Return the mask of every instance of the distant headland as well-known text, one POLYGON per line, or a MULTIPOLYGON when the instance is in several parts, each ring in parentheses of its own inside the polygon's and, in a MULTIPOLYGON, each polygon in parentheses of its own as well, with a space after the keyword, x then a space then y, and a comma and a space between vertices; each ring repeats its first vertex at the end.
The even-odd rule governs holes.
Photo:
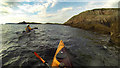
POLYGON ((19 24, 43 24, 41 23, 31 22, 27 22, 23 21, 23 22, 16 23, 19 24))
POLYGON ((45 24, 58 25, 63 25, 59 23, 48 23, 50 22, 44 23, 40 23, 34 22, 30 22, 22 21, 24 22, 14 23, 5 23, 8 24, 45 24))

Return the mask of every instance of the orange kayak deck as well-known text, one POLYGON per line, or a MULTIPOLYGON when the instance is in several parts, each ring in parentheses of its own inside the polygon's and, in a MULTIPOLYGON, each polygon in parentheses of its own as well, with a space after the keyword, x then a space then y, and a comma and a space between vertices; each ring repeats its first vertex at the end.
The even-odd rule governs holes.
POLYGON ((63 66, 71 68, 72 66, 72 64, 70 60, 69 56, 67 52, 64 44, 62 40, 61 40, 59 44, 53 59, 53 61, 51 65, 52 67, 56 67, 63 66))

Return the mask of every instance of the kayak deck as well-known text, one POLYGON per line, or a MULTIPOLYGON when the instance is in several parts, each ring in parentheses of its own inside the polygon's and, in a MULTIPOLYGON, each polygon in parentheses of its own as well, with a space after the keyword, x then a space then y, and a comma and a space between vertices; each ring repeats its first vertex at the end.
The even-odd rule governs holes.
POLYGON ((61 40, 59 44, 53 59, 52 65, 50 66, 54 67, 58 66, 56 67, 63 66, 72 67, 72 63, 71 62, 68 54, 64 45, 63 41, 61 40))
POLYGON ((72 68, 72 64, 70 60, 69 55, 66 50, 66 49, 62 40, 61 40, 59 44, 55 54, 51 65, 48 65, 35 51, 34 53, 36 56, 37 57, 43 62, 41 63, 45 63, 44 64, 48 66, 46 67, 48 67, 51 68, 49 67, 56 68, 61 68, 61 67, 65 68, 63 67, 68 68, 72 68))

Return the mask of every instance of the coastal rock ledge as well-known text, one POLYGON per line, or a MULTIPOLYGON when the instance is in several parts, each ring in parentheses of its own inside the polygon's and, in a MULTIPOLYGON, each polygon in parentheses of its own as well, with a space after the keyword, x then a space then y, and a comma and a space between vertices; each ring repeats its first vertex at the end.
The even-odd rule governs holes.
POLYGON ((100 33, 105 34, 111 34, 111 38, 110 42, 115 43, 117 43, 119 46, 120 42, 120 36, 119 38, 120 34, 120 22, 119 24, 120 20, 119 22, 120 16, 119 17, 120 13, 120 8, 102 8, 100 9, 96 9, 85 11, 79 14, 74 16, 68 20, 68 21, 64 23, 64 25, 68 25, 74 27, 80 28, 82 29, 89 30, 100 33))

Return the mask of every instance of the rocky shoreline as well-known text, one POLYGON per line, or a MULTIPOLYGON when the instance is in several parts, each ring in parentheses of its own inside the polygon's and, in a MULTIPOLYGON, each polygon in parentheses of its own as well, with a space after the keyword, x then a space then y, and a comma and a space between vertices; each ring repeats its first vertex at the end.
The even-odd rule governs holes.
POLYGON ((120 17, 119 14, 120 8, 103 8, 99 9, 96 9, 85 11, 79 14, 74 16, 68 20, 68 21, 63 24, 66 25, 79 28, 92 31, 97 32, 101 34, 107 34, 111 35, 111 37, 110 42, 113 46, 114 44, 119 46, 120 42, 120 29, 119 25, 120 27, 119 18, 120 17))

